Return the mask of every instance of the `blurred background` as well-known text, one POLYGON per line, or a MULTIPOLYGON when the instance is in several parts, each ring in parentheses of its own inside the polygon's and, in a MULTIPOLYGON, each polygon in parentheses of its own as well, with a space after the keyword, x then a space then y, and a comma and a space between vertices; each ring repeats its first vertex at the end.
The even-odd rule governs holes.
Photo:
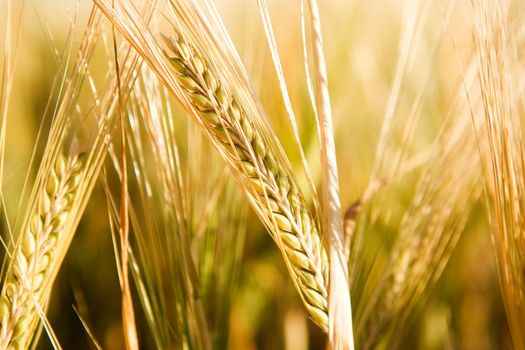
MULTIPOLYGON (((320 1, 320 7, 334 116, 343 208, 348 208, 366 191, 374 172, 388 176, 397 163, 395 153, 383 155, 384 164, 378 167, 376 154, 383 121, 388 112, 392 92, 399 80, 398 104, 392 114, 393 126, 387 149, 402 149, 408 159, 431 147, 437 138, 466 72, 472 53, 472 10, 470 2, 357 0, 320 1), (405 59, 407 31, 415 33, 405 59), (408 138, 405 126, 411 120, 417 120, 408 138), (404 59, 406 68, 398 74, 398 66, 404 59)), ((511 348, 499 286, 484 197, 479 195, 470 202, 458 240, 443 271, 430 290, 415 302, 397 344, 398 349, 498 349, 511 348)), ((30 163, 39 129, 49 127, 42 122, 57 69, 56 55, 62 51, 69 35, 80 38, 92 5, 88 0, 26 0, 20 30, 14 82, 9 112, 4 187, 7 214, 11 221, 16 221, 27 178, 30 184, 36 170, 30 163)), ((55 285, 49 311, 49 320, 64 349, 94 349, 93 345, 75 310, 81 314, 104 349, 123 349, 119 286, 105 194, 102 185, 97 183, 55 285)), ((233 290, 229 322, 228 349, 323 349, 326 339, 308 317, 290 281, 280 254, 252 210, 248 210, 237 285, 233 290)), ((357 219, 357 229, 364 247, 355 266, 357 282, 352 286, 354 314, 359 315, 377 281, 364 282, 363 275, 375 276, 387 262, 396 237, 403 228, 402 216, 418 193, 417 184, 422 171, 417 165, 413 171, 397 172, 364 207, 357 219)), ((297 171, 301 184, 305 181, 280 93, 256 1, 216 0, 218 8, 274 129, 297 171)), ((301 139, 315 180, 319 184, 319 161, 314 116, 309 103, 303 54, 300 1, 269 1, 269 7, 287 83, 299 125, 301 139)), ((151 332, 137 301, 137 326, 143 349, 154 347, 151 332)), ((91 72, 95 77, 106 70, 104 49, 99 48, 91 63, 91 72)), ((236 193, 234 206, 248 206, 245 197, 236 193)), ((53 348, 43 333, 38 349, 53 348)), ((176 109, 173 116, 185 120, 184 111, 176 109)), ((185 126, 180 131, 181 141, 189 137, 185 126)), ((481 191, 481 181, 473 185, 481 191)), ((214 162, 219 172, 222 163, 214 162)), ((379 342, 378 348, 390 348, 379 342)))

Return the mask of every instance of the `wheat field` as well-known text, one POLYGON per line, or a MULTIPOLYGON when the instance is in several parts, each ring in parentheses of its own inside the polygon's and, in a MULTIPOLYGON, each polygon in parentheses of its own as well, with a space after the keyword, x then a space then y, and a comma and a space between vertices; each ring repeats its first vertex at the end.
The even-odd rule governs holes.
POLYGON ((525 2, 518 0, 369 0, 252 0, 0 0, 0 272, 0 349, 287 349, 525 349, 525 127, 525 2))

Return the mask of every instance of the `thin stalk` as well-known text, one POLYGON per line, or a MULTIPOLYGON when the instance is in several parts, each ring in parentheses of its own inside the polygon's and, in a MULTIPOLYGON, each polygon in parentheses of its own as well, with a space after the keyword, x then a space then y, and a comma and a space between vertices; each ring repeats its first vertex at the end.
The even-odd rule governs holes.
POLYGON ((354 348, 352 323, 352 316, 347 267, 343 243, 344 239, 339 192, 339 185, 332 116, 328 87, 326 64, 322 46, 323 46, 321 28, 318 8, 316 0, 309 0, 312 35, 316 94, 317 115, 320 133, 323 201, 323 227, 329 238, 329 263, 330 269, 328 314, 329 318, 329 337, 330 347, 335 350, 349 350, 354 348))

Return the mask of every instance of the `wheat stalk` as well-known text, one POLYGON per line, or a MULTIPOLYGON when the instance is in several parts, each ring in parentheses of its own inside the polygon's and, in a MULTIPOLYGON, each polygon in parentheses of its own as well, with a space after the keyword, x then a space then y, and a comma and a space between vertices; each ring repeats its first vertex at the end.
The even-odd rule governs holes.
POLYGON ((280 248, 295 285, 312 319, 323 329, 327 330, 327 257, 315 221, 307 209, 307 205, 285 163, 277 160, 277 151, 263 136, 244 110, 241 101, 221 79, 205 57, 193 46, 179 37, 165 40, 174 55, 170 60, 177 73, 177 78, 202 124, 221 154, 226 157, 247 192, 256 210, 280 248))
POLYGON ((6 276, 0 299, 0 349, 23 349, 27 348, 38 323, 40 313, 36 306, 46 302, 47 285, 57 262, 58 247, 64 235, 64 229, 69 216, 76 190, 80 182, 82 165, 82 156, 76 155, 67 157, 60 154, 55 161, 54 166, 50 167, 45 181, 37 198, 30 221, 23 230, 17 246, 12 257, 11 264, 6 276))
POLYGON ((354 343, 347 259, 344 254, 344 238, 341 207, 333 122, 330 98, 328 88, 328 77, 323 46, 323 41, 317 0, 309 0, 310 20, 312 28, 313 55, 316 98, 316 113, 320 144, 323 199, 323 225, 325 230, 329 235, 330 273, 329 296, 329 340, 330 348, 334 350, 354 350, 354 343))

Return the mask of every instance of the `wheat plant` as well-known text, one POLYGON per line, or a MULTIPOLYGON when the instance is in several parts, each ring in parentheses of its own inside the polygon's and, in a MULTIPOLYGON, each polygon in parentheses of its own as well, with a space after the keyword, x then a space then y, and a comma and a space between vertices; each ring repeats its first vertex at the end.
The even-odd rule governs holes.
MULTIPOLYGON (((46 316, 46 312, 54 282, 64 259, 100 170, 107 150, 107 138, 114 129, 113 111, 118 100, 113 93, 114 79, 108 79, 104 88, 108 93, 102 95, 102 101, 98 101, 99 96, 94 85, 84 83, 91 78, 86 63, 91 57, 100 32, 101 16, 97 11, 91 11, 85 29, 80 38, 80 45, 71 70, 68 66, 73 38, 66 41, 66 54, 62 57, 56 57, 58 67, 49 99, 51 104, 57 97, 56 106, 45 111, 42 121, 50 120, 51 124, 47 135, 38 135, 45 141, 36 177, 25 211, 22 223, 18 225, 6 257, 1 296, 0 348, 26 349, 33 345, 41 332, 36 332, 40 324, 45 330, 55 348, 60 346, 46 316), (94 103, 100 105, 100 111, 80 106, 79 97, 87 89, 94 93, 94 103), (97 125, 96 133, 87 140, 84 134, 89 127, 89 122, 97 125), (86 108, 89 112, 83 112, 81 108, 86 108)), ((133 70, 136 60, 123 49, 123 54, 130 59, 126 72, 133 70)), ((124 82, 128 81, 130 75, 124 74, 124 82)))
MULTIPOLYGON (((175 85, 169 86, 197 119, 246 192, 253 207, 269 230, 274 240, 281 250, 293 282, 313 320, 324 330, 328 329, 327 309, 328 305, 327 292, 327 256, 315 217, 308 211, 308 206, 293 176, 287 160, 281 149, 275 145, 271 131, 262 120, 261 112, 250 92, 249 88, 243 92, 239 87, 233 88, 234 82, 225 79, 212 65, 213 58, 209 58, 194 45, 183 37, 184 30, 177 30, 176 36, 166 40, 172 55, 169 61, 175 72, 175 77, 170 72, 168 77, 160 75, 163 80, 175 78, 175 85)), ((132 28, 122 27, 126 17, 111 16, 117 27, 125 33, 132 28)), ((173 11, 184 11, 184 7, 191 4, 174 5, 173 11)), ((103 3, 99 3, 104 12, 110 14, 112 10, 103 3)), ((151 66, 158 75, 161 67, 151 66)), ((229 74, 237 74, 234 67, 229 74)))

